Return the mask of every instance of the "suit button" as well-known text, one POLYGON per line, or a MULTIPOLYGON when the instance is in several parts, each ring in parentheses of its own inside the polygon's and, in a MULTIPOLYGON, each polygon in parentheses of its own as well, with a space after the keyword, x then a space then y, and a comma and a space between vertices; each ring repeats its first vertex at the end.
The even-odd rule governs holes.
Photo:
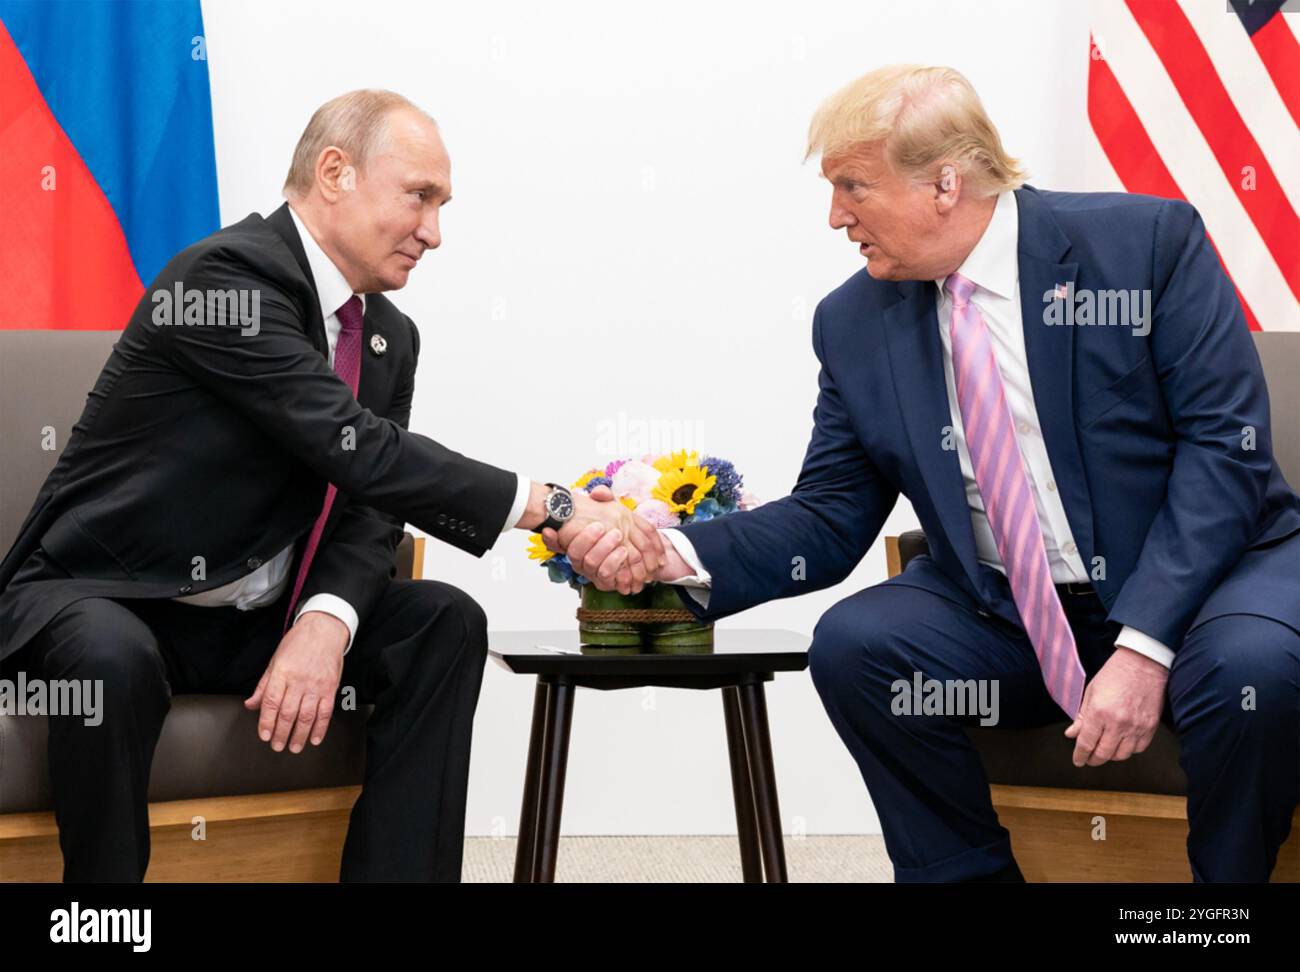
POLYGON ((440 513, 437 518, 437 524, 440 526, 446 525, 448 517, 445 513, 440 513))
POLYGON ((471 525, 466 532, 468 537, 473 538, 475 535, 475 528, 471 525))
POLYGON ((178 594, 183 595, 189 594, 192 590, 192 585, 187 584, 182 586, 178 590, 178 594))
POLYGON ((455 531, 458 526, 458 521, 454 518, 450 518, 447 524, 450 530, 455 531))
POLYGON ((261 558, 254 556, 246 560, 246 566, 251 570, 257 570, 262 564, 261 558))

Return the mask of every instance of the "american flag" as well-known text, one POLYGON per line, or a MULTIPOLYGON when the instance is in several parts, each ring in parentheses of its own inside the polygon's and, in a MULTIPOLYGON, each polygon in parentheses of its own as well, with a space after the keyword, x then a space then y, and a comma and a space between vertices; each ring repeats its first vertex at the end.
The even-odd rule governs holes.
POLYGON ((1092 189, 1119 189, 1187 200, 1198 209, 1224 266, 1236 286, 1250 329, 1300 331, 1300 44, 1295 0, 1093 0, 1087 100, 1090 126, 1087 167, 1092 189))

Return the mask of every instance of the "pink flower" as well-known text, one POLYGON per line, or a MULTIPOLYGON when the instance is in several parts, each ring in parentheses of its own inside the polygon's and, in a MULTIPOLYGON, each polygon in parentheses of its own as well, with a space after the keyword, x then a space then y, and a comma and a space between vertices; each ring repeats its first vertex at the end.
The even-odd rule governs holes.
POLYGON ((631 460, 622 464, 611 479, 613 491, 617 497, 629 497, 636 501, 639 506, 650 499, 652 490, 657 484, 662 474, 652 466, 642 462, 631 460))
POLYGON ((680 521, 678 515, 672 511, 666 503, 656 499, 650 499, 638 505, 635 513, 645 519, 653 526, 657 528, 679 527, 680 521))
POLYGON ((758 497, 749 490, 744 490, 739 503, 739 509, 742 511, 747 511, 755 509, 764 504, 758 497))
POLYGON ((606 467, 605 472, 605 476, 612 479, 618 470, 627 460, 620 459, 610 462, 606 467))

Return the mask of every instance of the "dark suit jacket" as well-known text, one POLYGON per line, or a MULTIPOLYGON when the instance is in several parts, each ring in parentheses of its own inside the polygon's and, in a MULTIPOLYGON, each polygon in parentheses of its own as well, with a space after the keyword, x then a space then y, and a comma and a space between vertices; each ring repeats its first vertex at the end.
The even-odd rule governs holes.
MULTIPOLYGON (((1026 187, 1018 191, 1020 300, 1032 388, 1045 442, 1074 540, 1085 565, 1105 569, 1093 582, 1113 621, 1127 624, 1177 650, 1193 621, 1240 610, 1275 618, 1300 629, 1300 564, 1296 544, 1276 542, 1300 530, 1300 498, 1286 483, 1272 455, 1268 398, 1260 363, 1234 292, 1192 206, 1182 202, 1129 194, 1045 192, 1026 187), (1080 290, 1150 290, 1152 311, 1149 334, 1124 326, 1047 325, 1044 296, 1064 283, 1080 290), (1247 575, 1220 585, 1239 561, 1247 575), (1254 449, 1243 448, 1243 429, 1255 429, 1254 449)), ((932 551, 889 582, 950 593, 954 581, 974 605, 1020 623, 1004 574, 978 562, 957 451, 941 446, 950 419, 933 282, 878 282, 862 269, 821 302, 813 319, 813 346, 821 366, 812 438, 793 494, 752 511, 683 528, 714 580, 706 612, 688 595, 683 601, 703 617, 722 617, 770 599, 804 593, 843 581, 873 543, 900 493, 910 498, 932 551), (806 573, 791 567, 801 557, 806 573)))
POLYGON ((247 574, 296 540, 291 583, 329 481, 340 489, 301 596, 328 591, 353 604, 362 625, 394 571, 394 551, 405 521, 479 557, 492 546, 513 503, 516 476, 459 454, 422 435, 407 432, 420 339, 415 325, 381 294, 367 296, 358 396, 332 371, 319 303, 302 245, 286 205, 265 219, 256 213, 180 252, 147 289, 91 392, 84 412, 0 568, 0 660, 20 647, 67 603, 89 596, 164 598, 214 589, 247 574), (232 325, 155 325, 153 292, 177 285, 200 290, 256 289, 260 296, 260 324, 255 335, 232 325), (39 546, 62 576, 31 579, 19 572, 39 546), (202 556, 207 579, 194 580, 194 558, 202 556), (382 357, 370 349, 374 334, 388 343, 382 357))

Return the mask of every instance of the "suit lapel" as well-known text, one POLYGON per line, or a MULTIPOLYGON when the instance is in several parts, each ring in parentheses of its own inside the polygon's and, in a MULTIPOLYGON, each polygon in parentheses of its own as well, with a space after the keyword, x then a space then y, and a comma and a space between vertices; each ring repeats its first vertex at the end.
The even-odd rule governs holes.
POLYGON ((1049 326, 1044 320, 1047 296, 1064 284, 1072 294, 1079 264, 1061 261, 1071 246, 1038 194, 1030 188, 1016 192, 1019 217, 1018 251, 1021 312, 1033 396, 1054 476, 1079 554, 1090 571, 1093 548, 1092 504, 1076 433, 1074 417, 1074 326, 1049 326))
POLYGON ((944 430, 952 425, 947 393, 937 315, 937 302, 933 284, 926 282, 910 282, 898 286, 905 298, 884 311, 886 341, 895 385, 907 433, 929 497, 948 537, 975 589, 979 590, 980 578, 972 527, 957 450, 943 448, 947 435, 944 430))
POLYGON ((375 295, 368 295, 366 302, 366 310, 364 315, 361 354, 361 367, 357 399, 360 404, 376 412, 387 404, 390 399, 388 385, 391 373, 389 366, 390 355, 387 350, 394 346, 389 321, 383 320, 387 315, 382 312, 380 302, 375 295), (376 337, 386 350, 382 355, 376 352, 376 337))
POLYGON ((284 241, 311 287, 312 299, 305 302, 307 315, 306 332, 314 347, 328 358, 328 348, 316 285, 305 251, 289 210, 288 203, 284 203, 267 218, 267 222, 284 241))

